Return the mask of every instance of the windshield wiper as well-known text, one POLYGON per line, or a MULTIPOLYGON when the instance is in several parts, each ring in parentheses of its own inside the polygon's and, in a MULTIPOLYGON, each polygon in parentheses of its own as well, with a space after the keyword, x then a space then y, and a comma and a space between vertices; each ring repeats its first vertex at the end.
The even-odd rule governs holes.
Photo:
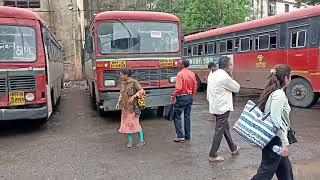
POLYGON ((117 19, 116 21, 117 21, 125 28, 128 33, 130 37, 131 40, 133 36, 132 35, 132 34, 129 29, 124 23, 121 19, 117 19))
MULTIPOLYGON (((116 21, 118 21, 124 28, 128 33, 129 35, 130 41, 128 45, 128 49, 130 46, 130 42, 131 42, 133 38, 132 34, 129 29, 121 19, 117 19, 116 21)), ((111 40, 109 41, 107 41, 100 45, 102 46, 112 41, 113 41, 112 37, 111 35, 111 40)))

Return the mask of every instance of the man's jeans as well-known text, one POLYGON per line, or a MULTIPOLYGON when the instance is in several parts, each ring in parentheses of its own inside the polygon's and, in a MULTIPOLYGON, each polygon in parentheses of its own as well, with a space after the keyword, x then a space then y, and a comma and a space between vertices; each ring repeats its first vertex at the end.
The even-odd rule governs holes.
POLYGON ((177 137, 178 138, 184 138, 188 140, 190 139, 190 119, 191 107, 193 103, 193 96, 191 95, 185 95, 181 96, 177 96, 176 98, 176 102, 174 105, 174 121, 177 137), (184 113, 184 129, 185 135, 183 135, 182 127, 181 122, 181 115, 183 111, 184 113))

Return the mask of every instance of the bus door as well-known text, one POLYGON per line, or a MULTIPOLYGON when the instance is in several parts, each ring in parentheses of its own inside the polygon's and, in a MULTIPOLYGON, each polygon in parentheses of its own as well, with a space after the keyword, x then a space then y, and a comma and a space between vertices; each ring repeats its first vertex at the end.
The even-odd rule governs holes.
POLYGON ((298 28, 295 28, 289 29, 289 45, 287 58, 288 64, 292 69, 301 70, 308 70, 308 62, 307 35, 307 27, 302 27, 298 28))

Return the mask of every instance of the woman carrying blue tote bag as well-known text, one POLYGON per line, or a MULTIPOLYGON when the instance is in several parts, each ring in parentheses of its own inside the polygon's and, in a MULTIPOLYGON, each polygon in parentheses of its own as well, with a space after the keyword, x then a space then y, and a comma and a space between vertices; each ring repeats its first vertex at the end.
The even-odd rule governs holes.
MULTIPOLYGON (((294 180, 293 176, 291 163, 288 157, 289 153, 289 144, 288 133, 290 130, 290 121, 289 116, 291 109, 284 90, 289 84, 291 80, 291 68, 287 65, 281 64, 276 66, 269 72, 271 73, 267 80, 267 83, 260 97, 258 106, 260 108, 254 107, 249 113, 252 119, 258 120, 261 124, 252 125, 257 130, 264 123, 268 124, 270 121, 272 125, 276 130, 274 136, 269 143, 254 143, 255 144, 262 148, 262 159, 256 175, 251 180, 271 180, 276 173, 278 180, 294 180), (274 146, 281 146, 281 151, 279 155, 272 150, 274 146), (268 114, 261 113, 263 112, 268 114)), ((253 104, 250 101, 242 114, 246 115, 246 108, 250 108, 253 104)), ((235 126, 235 129, 238 133, 237 126, 238 121, 248 122, 240 117, 235 126)), ((267 131, 267 126, 264 126, 260 132, 267 131)), ((259 140, 255 140, 254 142, 262 141, 260 137, 259 140)), ((269 139, 265 139, 265 142, 269 141, 269 139)), ((250 118, 243 118, 245 119, 251 119, 250 118)))
POLYGON ((239 118, 235 123, 233 127, 236 132, 245 140, 251 144, 251 145, 256 146, 262 149, 275 137, 277 129, 274 125, 270 117, 270 112, 266 114, 261 111, 253 101, 249 100, 245 106, 244 109, 239 118))

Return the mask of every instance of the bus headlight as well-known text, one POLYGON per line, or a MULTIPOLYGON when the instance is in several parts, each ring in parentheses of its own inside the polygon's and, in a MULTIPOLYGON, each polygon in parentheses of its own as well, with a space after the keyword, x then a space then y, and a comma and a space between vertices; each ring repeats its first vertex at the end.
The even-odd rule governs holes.
POLYGON ((108 87, 112 87, 116 86, 116 84, 114 80, 105 80, 104 83, 105 86, 108 87))
POLYGON ((170 77, 169 80, 170 83, 175 83, 176 81, 176 77, 170 77))
POLYGON ((26 100, 30 102, 34 100, 35 98, 35 97, 34 93, 26 93, 25 98, 26 100))

